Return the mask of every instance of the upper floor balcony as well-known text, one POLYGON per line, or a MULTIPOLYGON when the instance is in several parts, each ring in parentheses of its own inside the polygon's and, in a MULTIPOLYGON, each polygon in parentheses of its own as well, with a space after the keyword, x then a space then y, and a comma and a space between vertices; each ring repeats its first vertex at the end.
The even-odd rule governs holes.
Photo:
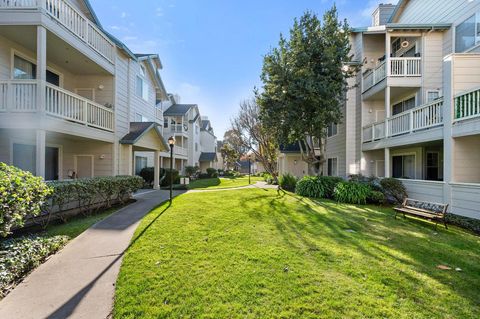
MULTIPOLYGON (((115 58, 115 45, 103 31, 99 28, 78 9, 67 0, 0 0, 0 13, 7 13, 1 16, 2 24, 18 25, 41 24, 46 24, 46 27, 54 30, 56 34, 66 40, 71 38, 75 42, 81 43, 97 54, 105 61, 110 64, 114 64, 115 58), (45 15, 50 19, 43 19, 37 15, 45 15), (57 29, 59 26, 61 30, 57 29)), ((75 46, 78 43, 70 43, 75 46)))
POLYGON ((385 80, 390 79, 392 83, 388 85, 393 85, 397 84, 404 87, 404 83, 410 83, 414 86, 418 86, 417 82, 411 81, 414 78, 418 78, 422 76, 421 65, 422 59, 419 57, 391 57, 381 62, 374 68, 364 73, 363 80, 362 93, 364 93, 385 80), (405 79, 410 79, 410 82, 405 82, 405 79))
MULTIPOLYGON (((77 128, 82 126, 90 131, 92 135, 114 131, 114 111, 110 108, 106 107, 74 93, 49 83, 45 83, 45 94, 39 94, 38 90, 41 86, 39 80, 0 80, 0 113, 3 119, 10 122, 14 119, 18 120, 18 123, 9 123, 13 125, 21 125, 21 122, 26 121, 28 117, 18 117, 18 115, 31 115, 30 118, 37 123, 41 123, 43 115, 51 119, 60 120, 68 130, 67 133, 73 134, 77 128), (78 127, 72 127, 72 123, 78 124, 78 127), (44 99, 43 104, 39 98, 44 99)), ((62 127, 57 121, 55 127, 62 127)), ((5 126, 4 122, 1 126, 5 126)))
POLYGON ((396 145, 395 142, 399 145, 410 144, 417 142, 422 142, 430 140, 434 140, 442 137, 444 133, 432 129, 443 126, 443 99, 438 99, 430 103, 416 107, 405 112, 386 118, 386 120, 377 122, 364 126, 362 130, 362 140, 364 144, 364 149, 368 149, 377 147, 386 147, 391 142, 396 145), (393 137, 402 137, 402 140, 393 141, 393 137), (365 145, 371 144, 369 147, 365 145), (378 145, 373 145, 375 142, 378 145))

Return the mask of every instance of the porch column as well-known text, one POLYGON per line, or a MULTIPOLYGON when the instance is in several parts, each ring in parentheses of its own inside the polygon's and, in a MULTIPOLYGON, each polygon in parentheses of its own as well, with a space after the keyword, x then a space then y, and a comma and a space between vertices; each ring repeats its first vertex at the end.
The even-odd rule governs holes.
POLYGON ((127 154, 126 158, 127 164, 126 162, 127 170, 126 175, 133 176, 133 149, 132 145, 127 145, 127 154))
POLYGON ((391 177, 390 158, 390 148, 385 148, 384 151, 384 158, 385 176, 386 178, 391 177))
POLYGON ((389 86, 387 81, 387 86, 385 89, 385 136, 386 138, 389 137, 389 127, 387 117, 388 119, 391 115, 391 107, 390 103, 391 99, 391 90, 389 86))
POLYGON ((153 188, 157 190, 160 189, 159 180, 160 182, 160 153, 159 151, 155 151, 154 154, 154 181, 153 188))
POLYGON ((443 84, 444 82, 443 91, 444 98, 443 111, 443 132, 444 138, 443 142, 444 150, 443 174, 444 180, 444 188, 443 192, 444 202, 449 204, 449 210, 450 212, 452 201, 452 195, 450 183, 455 181, 455 173, 453 156, 455 148, 455 139, 452 138, 452 132, 454 108, 454 101, 453 103, 454 96, 452 76, 453 76, 452 67, 453 64, 451 56, 447 56, 444 60, 443 65, 443 84))
POLYGON ((389 32, 387 30, 385 40, 385 55, 386 67, 386 71, 387 77, 390 76, 391 72, 390 64, 391 46, 391 36, 389 32))
POLYGON ((45 178, 45 162, 46 142, 46 131, 44 130, 37 130, 36 133, 36 175, 45 178))
POLYGON ((36 78, 38 82, 37 91, 37 109, 39 113, 45 113, 46 85, 47 58, 47 36, 45 27, 41 26, 37 26, 37 48, 36 71, 36 78))

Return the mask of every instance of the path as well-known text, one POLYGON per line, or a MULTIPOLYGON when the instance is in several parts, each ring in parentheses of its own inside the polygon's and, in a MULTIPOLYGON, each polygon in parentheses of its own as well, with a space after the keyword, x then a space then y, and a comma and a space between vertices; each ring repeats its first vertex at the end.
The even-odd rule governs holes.
MULTIPOLYGON (((139 193, 136 197, 138 201, 122 209, 90 228, 67 244, 64 248, 35 270, 7 296, 0 303, 0 318, 10 319, 69 318, 87 318, 92 319, 109 317, 111 313, 115 288, 115 284, 123 255, 141 219, 153 208, 168 199, 169 192, 164 190, 139 193)), ((176 196, 181 192, 175 192, 176 196)))

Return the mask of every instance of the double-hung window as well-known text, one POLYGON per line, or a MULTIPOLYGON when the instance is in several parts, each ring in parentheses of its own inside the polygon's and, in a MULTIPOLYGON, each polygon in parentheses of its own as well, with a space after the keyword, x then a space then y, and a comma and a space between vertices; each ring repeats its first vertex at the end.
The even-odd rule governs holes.
POLYGON ((337 169, 338 162, 337 158, 328 158, 327 161, 327 172, 328 176, 338 176, 338 167, 337 169))
POLYGON ((327 137, 332 137, 336 135, 337 135, 337 124, 333 123, 332 122, 329 126, 328 124, 327 131, 327 137))
POLYGON ((140 73, 136 78, 136 94, 137 96, 142 98, 146 101, 148 101, 149 97, 149 89, 148 84, 145 79, 146 77, 146 71, 145 69, 142 65, 140 69, 140 73))

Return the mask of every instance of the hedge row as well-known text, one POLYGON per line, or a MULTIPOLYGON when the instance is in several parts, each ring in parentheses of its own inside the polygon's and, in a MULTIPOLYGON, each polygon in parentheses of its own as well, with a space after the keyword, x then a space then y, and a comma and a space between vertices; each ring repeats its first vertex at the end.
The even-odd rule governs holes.
MULTIPOLYGON (((180 182, 180 178, 179 171, 174 169, 173 170, 161 168, 159 174, 159 178, 161 181, 161 186, 169 186, 170 184, 171 179, 173 178, 173 184, 177 184, 180 182)), ((154 181, 154 167, 146 167, 141 170, 139 174, 144 180, 147 185, 152 186, 154 181)))
POLYGON ((62 212, 68 209, 79 209, 81 213, 89 213, 96 207, 110 208, 113 202, 123 203, 126 199, 130 198, 131 194, 143 186, 144 181, 141 177, 133 176, 100 177, 66 181, 44 183, 41 178, 4 163, 0 163, 0 236, 6 237, 15 228, 19 228, 23 226, 27 218, 32 218, 45 223, 54 218, 64 219, 65 217, 62 212))

